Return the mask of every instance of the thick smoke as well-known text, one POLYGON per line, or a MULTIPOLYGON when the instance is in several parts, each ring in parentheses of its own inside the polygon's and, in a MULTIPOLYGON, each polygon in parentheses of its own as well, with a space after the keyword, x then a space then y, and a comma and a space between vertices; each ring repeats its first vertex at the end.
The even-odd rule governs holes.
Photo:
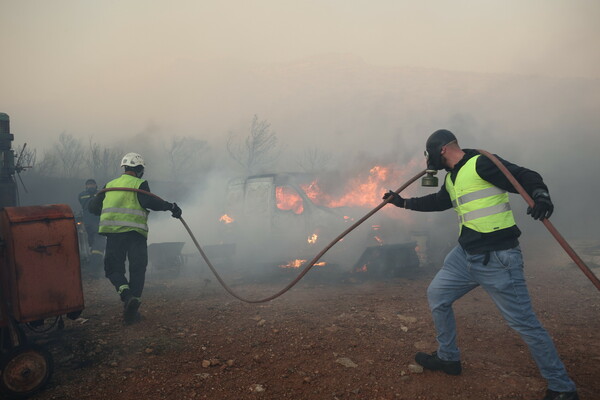
MULTIPOLYGON (((185 93, 186 104, 205 104, 205 108, 197 112, 211 122, 197 122, 198 132, 182 134, 205 142, 203 153, 195 155, 197 162, 186 169, 185 179, 167 172, 166 139, 176 136, 169 119, 164 122, 158 117, 132 139, 121 138, 123 150, 145 152, 148 166, 146 177, 155 193, 169 201, 176 201, 183 209, 185 218, 201 244, 211 246, 238 241, 233 262, 236 268, 248 270, 262 259, 293 258, 300 254, 315 255, 324 243, 320 240, 318 246, 308 247, 305 239, 293 241, 305 227, 289 224, 289 230, 278 231, 278 239, 291 237, 286 245, 269 245, 265 225, 248 226, 234 234, 227 231, 219 219, 225 212, 227 182, 248 174, 232 160, 226 149, 227 138, 234 134, 244 139, 255 113, 269 122, 277 136, 280 154, 278 164, 262 173, 305 172, 307 149, 317 149, 327 160, 313 172, 326 192, 338 197, 348 190, 356 178, 364 176, 376 165, 390 166, 401 173, 388 181, 385 190, 398 188, 404 181, 424 168, 423 149, 427 136, 438 128, 453 130, 463 148, 481 148, 497 154, 510 161, 537 171, 544 177, 556 207, 553 221, 567 238, 598 238, 598 229, 592 222, 600 219, 600 212, 595 204, 598 193, 597 185, 588 177, 599 167, 594 151, 600 143, 598 106, 600 97, 600 82, 593 80, 457 73, 431 70, 374 67, 352 58, 341 57, 275 66, 261 66, 245 72, 235 68, 225 69, 219 81, 223 83, 215 92, 215 101, 209 104, 195 93, 185 93), (230 120, 216 123, 210 113, 222 115, 222 108, 230 112, 230 120), (247 98, 244 102, 229 103, 240 92, 247 98)), ((356 239, 343 261, 347 269, 367 245, 372 225, 377 225, 397 242, 411 241, 418 232, 430 237, 428 251, 437 254, 456 243, 457 227, 453 210, 442 213, 412 213, 387 207, 349 236, 348 243, 356 239)), ((37 171, 30 171, 30 193, 22 193, 23 204, 68 203, 78 210, 75 200, 85 177, 69 183, 34 179, 37 171)), ((192 264, 204 268, 182 225, 165 213, 152 213, 150 242, 186 241, 183 252, 189 255, 192 264)), ((543 227, 525 215, 526 205, 516 196, 512 196, 513 208, 525 238, 545 235, 543 227)), ((431 193, 432 189, 419 187, 417 182, 405 192, 408 197, 431 193)), ((371 208, 364 206, 345 210, 357 219, 371 208)), ((180 111, 176 118, 192 121, 191 115, 180 111)), ((18 131, 19 121, 13 121, 13 131, 18 131)), ((374 199, 384 194, 378 187, 374 199)), ((336 237, 332 231, 323 241, 336 237)))

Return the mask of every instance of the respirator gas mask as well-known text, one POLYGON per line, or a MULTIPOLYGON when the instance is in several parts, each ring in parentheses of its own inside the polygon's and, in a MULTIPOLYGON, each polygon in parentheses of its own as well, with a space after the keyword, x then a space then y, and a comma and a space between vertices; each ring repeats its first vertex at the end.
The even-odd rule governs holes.
POLYGON ((434 176, 437 172, 437 171, 446 168, 443 164, 442 155, 441 156, 442 147, 457 140, 453 133, 444 129, 435 131, 433 134, 431 134, 426 143, 426 149, 424 153, 427 163, 426 175, 422 179, 422 186, 433 187, 438 187, 438 178, 434 176))

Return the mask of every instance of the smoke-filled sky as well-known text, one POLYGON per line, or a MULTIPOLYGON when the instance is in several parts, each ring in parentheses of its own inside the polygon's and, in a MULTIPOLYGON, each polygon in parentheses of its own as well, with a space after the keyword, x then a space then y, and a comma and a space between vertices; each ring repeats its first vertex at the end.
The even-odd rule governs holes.
MULTIPOLYGON (((349 1, 329 0, 307 1, 269 0, 245 1, 155 1, 137 0, 115 1, 4 1, 0 1, 0 47, 2 54, 0 81, 0 111, 10 114, 13 128, 21 141, 36 141, 39 147, 62 132, 89 137, 115 139, 154 129, 166 134, 220 136, 246 129, 254 113, 270 121, 279 135, 285 136, 289 126, 298 120, 310 121, 311 115, 290 112, 284 108, 305 110, 305 105, 293 101, 312 101, 312 98, 296 98, 282 90, 293 85, 294 76, 281 74, 282 82, 272 78, 281 69, 294 70, 296 63, 319 60, 323 55, 342 54, 371 66, 420 68, 477 73, 512 74, 554 77, 600 78, 599 23, 600 3, 593 0, 547 1, 492 0, 488 1, 349 1)), ((317 70, 311 80, 319 83, 317 70)), ((291 127, 288 135, 298 134, 291 127)))
POLYGON ((58 87, 67 80, 92 78, 93 74, 104 71, 104 78, 127 78, 145 71, 166 68, 176 60, 185 59, 200 61, 222 58, 257 63, 285 62, 325 53, 352 53, 372 64, 422 67, 479 72, 534 74, 575 77, 600 77, 600 56, 598 43, 600 4, 593 0, 547 1, 490 0, 485 2, 436 0, 420 2, 396 0, 366 1, 319 0, 315 1, 262 0, 254 1, 155 1, 135 0, 102 2, 58 0, 54 1, 2 1, 1 21, 4 74, 22 84, 26 78, 38 77, 34 83, 45 83, 39 89, 58 87))
MULTIPOLYGON (((390 1, 290 0, 157 1, 137 0, 113 1, 0 1, 0 111, 9 114, 16 145, 26 142, 41 153, 63 133, 117 147, 125 153, 165 138, 188 136, 208 141, 213 158, 226 158, 225 143, 229 135, 246 136, 254 114, 270 123, 281 144, 285 170, 294 170, 293 153, 316 147, 330 153, 344 168, 373 167, 370 160, 405 163, 422 156, 424 140, 435 128, 454 129, 464 147, 486 148, 512 161, 539 170, 549 182, 555 198, 573 201, 569 192, 558 190, 557 185, 566 181, 579 190, 579 171, 598 168, 594 149, 600 147, 600 23, 600 2, 589 0, 390 1), (571 157, 565 150, 577 149, 578 157, 571 157)), ((592 194, 576 198, 577 209, 582 209, 592 194)), ((160 160, 151 159, 146 162, 156 166, 160 160)))

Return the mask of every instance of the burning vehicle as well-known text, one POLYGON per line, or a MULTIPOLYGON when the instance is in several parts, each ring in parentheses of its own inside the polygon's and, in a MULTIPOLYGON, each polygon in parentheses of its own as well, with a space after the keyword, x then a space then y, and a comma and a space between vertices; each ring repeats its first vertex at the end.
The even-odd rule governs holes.
MULTIPOLYGON (((374 166, 362 183, 350 185, 354 190, 335 195, 329 194, 321 189, 321 180, 312 174, 298 173, 265 174, 231 179, 227 186, 223 214, 219 217, 222 244, 235 248, 234 263, 244 269, 273 273, 273 266, 288 270, 304 267, 322 249, 363 215, 366 209, 374 207, 381 202, 382 188, 388 177, 388 169, 374 166)), ((315 271, 354 273, 382 277, 400 276, 404 273, 417 270, 420 263, 415 240, 398 241, 408 236, 399 233, 397 229, 392 229, 388 216, 383 215, 364 224, 341 240, 315 264, 315 271)))

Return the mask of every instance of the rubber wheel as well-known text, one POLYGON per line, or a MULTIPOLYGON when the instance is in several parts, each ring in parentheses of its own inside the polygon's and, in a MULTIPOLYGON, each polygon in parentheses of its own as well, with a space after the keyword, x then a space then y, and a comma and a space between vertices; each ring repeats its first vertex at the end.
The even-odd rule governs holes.
POLYGON ((19 399, 28 397, 43 388, 48 381, 53 371, 53 360, 51 354, 43 348, 35 345, 29 344, 17 347, 10 350, 1 357, 0 366, 0 393, 10 398, 19 399))

